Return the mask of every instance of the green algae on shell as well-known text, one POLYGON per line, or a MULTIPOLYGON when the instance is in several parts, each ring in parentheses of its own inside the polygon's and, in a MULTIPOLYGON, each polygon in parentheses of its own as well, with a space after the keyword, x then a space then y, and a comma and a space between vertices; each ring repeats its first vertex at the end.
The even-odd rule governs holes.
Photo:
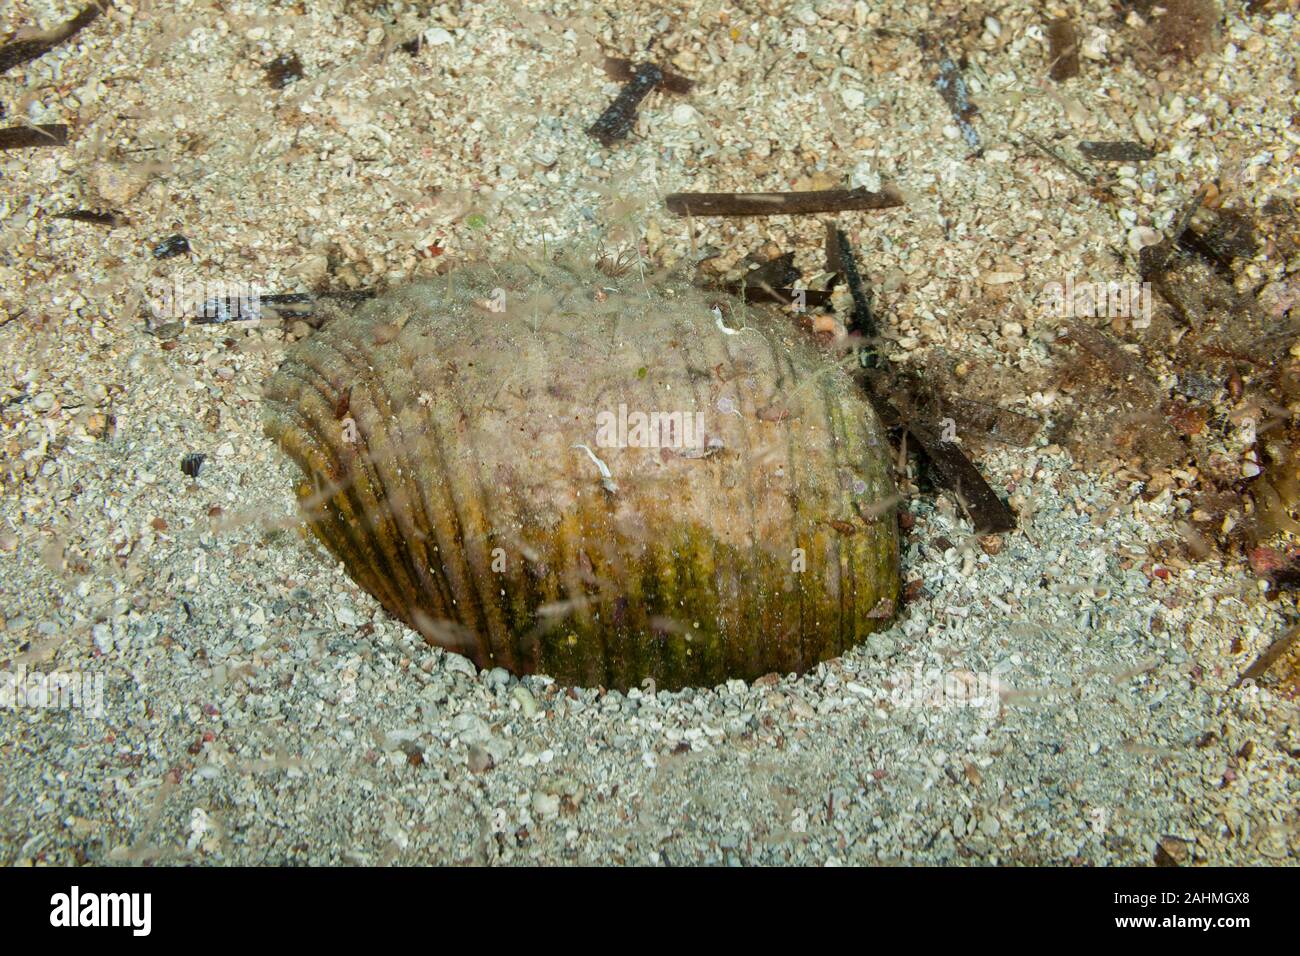
POLYGON ((799 672, 847 650, 892 617, 899 591, 897 530, 890 453, 879 421, 846 372, 783 315, 667 281, 649 283, 637 274, 617 277, 574 263, 514 262, 463 267, 439 278, 400 288, 340 317, 292 348, 267 387, 266 431, 303 469, 298 492, 311 530, 364 589, 433 644, 467 655, 479 666, 548 674, 565 683, 626 689, 651 679, 658 688, 709 685, 776 672, 799 672))

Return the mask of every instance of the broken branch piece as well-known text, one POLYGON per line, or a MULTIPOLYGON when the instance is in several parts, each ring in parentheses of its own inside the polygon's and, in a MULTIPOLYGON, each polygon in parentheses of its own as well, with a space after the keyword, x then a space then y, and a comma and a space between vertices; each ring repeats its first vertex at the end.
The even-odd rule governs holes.
POLYGON ((887 189, 877 192, 857 188, 775 193, 673 193, 666 197, 666 209, 679 216, 726 216, 730 217, 784 215, 800 215, 889 208, 904 205, 903 197, 895 190, 887 189))
POLYGON ((586 132, 608 148, 625 137, 635 122, 637 108, 642 99, 662 81, 664 74, 656 65, 646 63, 636 67, 623 89, 612 103, 586 132))
POLYGON ((38 58, 51 49, 71 38, 99 17, 103 7, 109 6, 107 2, 89 5, 69 21, 41 35, 13 41, 0 47, 0 75, 14 67, 38 58))

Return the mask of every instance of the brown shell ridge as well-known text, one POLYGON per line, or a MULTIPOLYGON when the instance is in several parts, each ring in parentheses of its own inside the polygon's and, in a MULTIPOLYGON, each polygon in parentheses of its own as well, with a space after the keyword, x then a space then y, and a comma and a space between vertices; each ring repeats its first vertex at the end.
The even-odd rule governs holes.
POLYGON ((419 571, 428 569, 427 581, 438 584, 446 603, 434 609, 448 616, 458 616, 478 641, 477 661, 484 665, 494 660, 491 629, 477 585, 478 577, 458 509, 433 506, 420 481, 421 464, 432 470, 433 476, 444 480, 430 483, 430 487, 451 490, 445 450, 432 415, 419 430, 419 438, 408 433, 399 414, 416 399, 413 378, 408 382, 400 366, 393 373, 403 378, 398 384, 406 385, 407 401, 400 404, 376 371, 383 360, 361 342, 346 339, 339 343, 329 342, 345 361, 353 350, 374 397, 383 401, 375 403, 376 431, 382 432, 384 425, 396 432, 396 440, 384 437, 386 460, 397 465, 395 479, 404 503, 413 504, 407 486, 414 491, 424 523, 435 533, 438 555, 429 554, 427 536, 416 527, 418 519, 405 508, 392 506, 399 499, 386 480, 383 467, 374 470, 379 496, 396 523, 408 525, 401 535, 393 534, 394 543, 405 538, 405 570, 416 579, 424 578, 419 571), (451 604, 461 609, 459 616, 450 614, 451 604), (467 555, 464 565, 457 562, 456 556, 467 555), (418 544, 421 552, 418 556, 411 549, 418 544))
MULTIPOLYGON (((354 499, 353 478, 337 455, 324 453, 330 446, 316 417, 308 413, 312 406, 311 399, 303 394, 304 389, 314 390, 323 405, 324 391, 293 368, 282 367, 286 379, 298 383, 294 393, 285 395, 283 400, 270 399, 272 410, 279 409, 279 417, 272 417, 271 435, 308 475, 320 475, 323 470, 328 480, 332 473, 335 487, 329 498, 316 506, 340 532, 338 540, 345 542, 343 560, 351 572, 361 574, 370 582, 377 597, 391 609, 402 605, 401 596, 390 589, 393 578, 386 574, 375 575, 371 569, 377 564, 388 570, 388 558, 373 549, 359 533, 370 523, 360 499, 354 499), (311 438, 320 451, 314 456, 302 443, 299 434, 311 438), (312 468, 313 457, 319 457, 325 468, 312 468), (302 430, 298 433, 287 423, 296 421, 302 430)), ((312 530, 328 549, 337 552, 330 539, 322 537, 314 521, 312 530)))
MULTIPOLYGON (((384 565, 382 577, 387 585, 397 590, 397 609, 411 605, 421 588, 410 557, 410 548, 422 545, 420 538, 397 533, 402 523, 401 509, 393 508, 393 500, 376 459, 377 455, 404 453, 405 441, 399 442, 394 449, 381 427, 385 417, 382 409, 370 407, 365 396, 358 395, 356 407, 350 409, 358 435, 358 446, 345 466, 350 478, 345 494, 357 500, 356 512, 364 517, 371 541, 376 543, 384 565), (376 421, 366 422, 367 411, 375 416, 376 421)), ((325 365, 331 350, 342 364, 355 357, 370 388, 381 393, 387 392, 372 372, 371 358, 352 343, 350 351, 345 351, 328 335, 320 335, 313 349, 304 349, 300 356, 302 366, 314 374, 313 384, 324 406, 317 426, 319 431, 343 428, 333 417, 335 407, 326 386, 337 396, 344 391, 342 384, 333 380, 325 365)), ((365 564, 358 554, 352 562, 365 564)), ((438 596, 430 595, 436 605, 438 596)))
POLYGON ((308 478, 298 488, 312 532, 362 587, 431 642, 519 673, 546 672, 565 682, 631 687, 650 677, 663 689, 804 669, 842 652, 881 624, 881 600, 898 594, 896 527, 857 510, 892 484, 890 457, 878 422, 843 370, 826 368, 819 350, 771 313, 737 304, 726 325, 751 330, 740 338, 719 334, 705 296, 687 286, 665 289, 573 268, 536 264, 462 269, 451 279, 404 288, 332 321, 289 353, 267 389, 267 430, 308 478), (601 450, 592 434, 601 413, 625 402, 675 415, 701 413, 723 450, 706 455, 682 454, 633 440, 601 450), (577 444, 596 449, 613 476, 610 487, 577 444), (507 314, 483 307, 495 287, 507 290, 507 314), (526 314, 533 303, 547 303, 546 321, 533 326, 526 314), (801 547, 807 563, 800 572, 790 566, 790 548, 801 547), (739 417, 715 408, 720 394, 735 400, 739 417), (357 433, 345 441, 340 408, 349 412, 357 433), (792 414, 768 415, 785 402, 792 414))
POLYGON ((387 551, 390 547, 395 570, 399 570, 406 584, 408 604, 423 590, 439 611, 446 607, 446 597, 431 590, 432 576, 420 573, 424 565, 413 552, 418 548, 427 561, 427 543, 425 536, 400 504, 411 500, 407 484, 412 485, 421 502, 421 510, 428 524, 428 514, 418 482, 414 481, 414 467, 407 454, 411 443, 397 419, 389 391, 374 371, 374 355, 356 342, 337 343, 322 337, 322 349, 332 348, 344 363, 351 357, 356 359, 370 388, 371 402, 359 401, 354 413, 358 431, 366 446, 366 453, 362 457, 377 504, 377 510, 384 518, 383 527, 372 527, 387 551), (396 476, 401 483, 396 489, 390 488, 382 469, 376 465, 376 455, 390 453, 393 459, 400 462, 396 476), (384 434, 384 422, 391 423, 398 431, 397 442, 384 434), (367 428, 366 411, 375 418, 367 428), (383 399, 383 406, 378 405, 374 399, 383 399), (403 481, 403 474, 412 476, 403 481))

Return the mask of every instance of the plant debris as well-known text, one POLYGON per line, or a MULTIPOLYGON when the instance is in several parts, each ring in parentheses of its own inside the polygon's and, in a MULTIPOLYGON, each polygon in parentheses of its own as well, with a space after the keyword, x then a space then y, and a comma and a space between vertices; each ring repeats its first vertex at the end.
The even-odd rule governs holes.
MULTIPOLYGON (((1244 670, 1233 686, 1239 686, 1246 680, 1260 681, 1276 664, 1288 656, 1290 651, 1298 647, 1297 639, 1300 635, 1300 626, 1293 626, 1268 645, 1252 664, 1244 670)), ((1291 667, 1290 683, 1292 696, 1300 691, 1300 670, 1299 661, 1291 667)))
POLYGON ((1201 210, 1207 187, 1202 187, 1182 210, 1161 242, 1143 249, 1140 256, 1140 272, 1172 307, 1181 322, 1198 329, 1217 323, 1220 314, 1235 316, 1237 321, 1230 337, 1235 341, 1243 340, 1243 331, 1252 326, 1258 334, 1265 334, 1266 321, 1253 295, 1237 291, 1232 281, 1232 263, 1238 258, 1252 256, 1258 247, 1253 224, 1245 217, 1229 210, 1206 212, 1212 223, 1201 232, 1192 230, 1193 219, 1201 210))
POLYGON ((976 534, 998 534, 1014 530, 1016 526, 1015 516, 1005 502, 1000 499, 957 443, 946 439, 943 433, 923 422, 905 417, 892 401, 891 390, 881 377, 865 376, 868 394, 886 426, 901 429, 905 435, 912 436, 932 467, 931 477, 935 485, 951 492, 971 521, 976 534))
MULTIPOLYGON (((828 222, 826 229, 825 253, 827 270, 845 279, 853 302, 853 307, 846 327, 849 332, 855 332, 869 339, 878 336, 878 331, 871 307, 871 291, 858 269, 847 233, 828 222)), ((872 356, 873 365, 875 356, 873 351, 872 356)))
POLYGON ((943 398, 943 413, 938 418, 952 418, 959 435, 982 435, 1004 444, 1024 448, 1030 447, 1041 428, 1041 422, 1036 418, 985 402, 962 397, 949 395, 943 398))
POLYGON ((84 8, 70 20, 42 35, 14 41, 0 46, 0 75, 17 66, 35 59, 74 36, 97 19, 106 7, 110 5, 109 0, 100 3, 94 3, 84 8))
POLYGON ((180 234, 175 234, 162 239, 152 250, 152 257, 160 260, 178 256, 190 252, 190 246, 187 238, 180 234))
POLYGON ((1136 141, 1080 141, 1078 148, 1085 158, 1095 161, 1112 162, 1141 162, 1153 159, 1156 153, 1148 147, 1136 141))
POLYGON ((0 150, 43 147, 62 147, 67 145, 69 129, 66 124, 32 124, 8 127, 0 129, 0 150))
MULTIPOLYGON (((982 403, 968 403, 940 398, 935 389, 917 372, 901 372, 882 361, 881 368, 860 370, 859 378, 886 426, 904 433, 899 439, 904 442, 911 435, 932 466, 930 477, 937 487, 951 491, 970 518, 977 534, 991 534, 1014 530, 1015 516, 992 489, 957 441, 955 409, 963 412, 982 403)), ((962 436, 973 436, 978 433, 979 417, 971 416, 962 420, 962 436)), ((1003 428, 1027 442, 1034 437, 1021 425, 1003 428)), ((984 421, 1002 422, 1001 417, 991 414, 984 408, 984 421)))
POLYGON ((1162 0, 1163 14, 1155 18, 1153 26, 1154 46, 1157 52, 1172 59, 1190 62, 1209 50, 1217 43, 1220 12, 1216 0, 1162 0))
POLYGON ((1052 81, 1060 82, 1078 76, 1080 72, 1078 33, 1072 20, 1066 16, 1052 20, 1049 24, 1047 31, 1049 43, 1049 74, 1052 81))
POLYGON ((681 192, 668 195, 665 200, 666 208, 678 216, 721 216, 732 217, 812 214, 884 209, 904 205, 903 197, 896 191, 889 188, 876 192, 861 187, 852 189, 835 189, 772 193, 705 193, 681 192))
POLYGON ((608 148, 626 136, 635 123, 638 107, 642 99, 656 87, 671 93, 682 94, 689 93, 695 84, 687 78, 649 63, 634 66, 632 61, 623 58, 607 56, 604 61, 605 72, 610 78, 625 84, 616 99, 588 129, 587 133, 608 148))
MULTIPOLYGON (((632 61, 623 58, 607 56, 604 61, 604 66, 606 73, 610 78, 620 82, 628 82, 634 79, 636 69, 632 61)), ((661 78, 658 86, 665 91, 679 95, 689 93, 694 87, 693 81, 676 73, 661 69, 661 78)))
POLYGON ((268 84, 274 89, 283 89, 297 80, 302 78, 304 74, 302 64, 298 56, 295 52, 281 54, 268 63, 264 68, 268 84))
MULTIPOLYGON (((861 345, 856 376, 886 427, 911 433, 931 464, 935 484, 953 492, 979 534, 994 534, 1015 529, 1015 518, 946 429, 941 429, 944 414, 934 414, 934 403, 917 401, 916 395, 930 390, 891 368, 872 346, 861 345)), ((848 235, 832 223, 827 223, 825 243, 826 270, 833 275, 832 283, 844 278, 853 303, 846 329, 862 340, 873 340, 880 334, 871 306, 870 285, 859 270, 848 235)), ((793 251, 772 256, 746 275, 741 293, 752 301, 761 301, 756 292, 781 302, 792 290, 778 288, 798 281, 802 275, 793 262, 793 251)), ((1020 417, 973 401, 960 406, 969 422, 988 422, 987 432, 997 425, 1027 444, 1037 430, 1037 422, 1026 429, 1020 417)), ((829 292, 823 294, 829 302, 829 292)))
POLYGON ((1183 248, 1200 256, 1230 278, 1235 260, 1253 258, 1260 246, 1254 222, 1250 216, 1230 209, 1214 210, 1211 221, 1201 232, 1192 224, 1177 237, 1178 244, 1183 248))
POLYGON ((110 227, 116 227, 126 223, 126 218, 117 210, 101 210, 81 209, 66 212, 53 214, 53 218, 69 220, 110 227))
POLYGON ((609 148, 626 136, 635 123, 637 109, 642 99, 661 82, 664 76, 663 71, 653 64, 646 63, 637 66, 623 88, 613 102, 587 130, 588 134, 609 148))
POLYGON ((759 265, 747 272, 741 282, 721 285, 723 290, 752 303, 770 303, 785 306, 798 306, 801 310, 825 308, 831 304, 830 290, 795 289, 794 285, 802 278, 802 271, 793 265, 794 252, 787 252, 765 260, 753 255, 747 258, 759 265))

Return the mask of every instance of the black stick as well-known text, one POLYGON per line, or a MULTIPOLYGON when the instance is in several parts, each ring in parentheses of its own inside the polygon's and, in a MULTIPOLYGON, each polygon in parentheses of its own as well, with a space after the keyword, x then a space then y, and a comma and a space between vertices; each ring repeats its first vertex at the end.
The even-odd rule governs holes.
POLYGON ((904 205, 903 199, 897 192, 887 189, 877 193, 858 188, 775 193, 674 193, 666 197, 666 208, 675 214, 682 216, 726 216, 730 217, 784 215, 798 215, 881 209, 904 205))
POLYGON ((115 227, 123 224, 123 218, 117 210, 100 210, 80 209, 67 212, 53 214, 53 218, 75 221, 110 227, 115 227))
POLYGON ((663 80, 663 73, 656 65, 646 63, 637 67, 626 85, 613 102, 586 132, 608 148, 627 135, 635 121, 637 108, 641 100, 663 80))
POLYGON ((826 251, 827 270, 843 276, 849 288, 853 303, 853 307, 847 331, 858 333, 867 338, 873 338, 878 335, 878 329, 871 307, 871 289, 859 272, 850 242, 845 231, 827 222, 826 251))
POLYGON ((14 67, 38 58, 51 49, 69 39, 98 18, 102 11, 101 6, 96 4, 85 8, 73 18, 41 37, 16 41, 0 46, 0 74, 14 67))
POLYGON ((57 147, 66 146, 68 141, 68 127, 64 124, 39 124, 8 127, 0 129, 0 150, 39 147, 57 147))

